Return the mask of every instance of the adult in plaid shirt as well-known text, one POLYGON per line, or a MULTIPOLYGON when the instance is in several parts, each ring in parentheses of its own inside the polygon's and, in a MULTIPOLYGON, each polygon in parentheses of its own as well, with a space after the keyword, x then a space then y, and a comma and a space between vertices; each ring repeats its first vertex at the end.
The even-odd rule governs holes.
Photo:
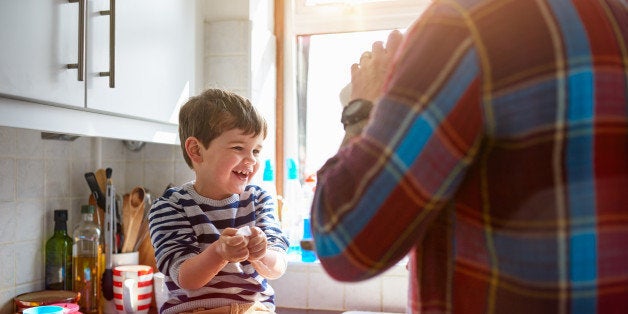
POLYGON ((364 130, 349 141, 318 171, 318 184, 312 210, 312 225, 317 254, 328 274, 341 281, 360 281, 382 273, 409 253, 409 312, 503 313, 628 313, 628 3, 622 0, 445 0, 434 2, 400 40, 393 32, 385 49, 380 42, 352 68, 353 97, 376 103, 364 130), (379 95, 368 95, 380 81, 370 81, 392 57, 379 95), (401 41, 398 51, 390 42, 401 41))

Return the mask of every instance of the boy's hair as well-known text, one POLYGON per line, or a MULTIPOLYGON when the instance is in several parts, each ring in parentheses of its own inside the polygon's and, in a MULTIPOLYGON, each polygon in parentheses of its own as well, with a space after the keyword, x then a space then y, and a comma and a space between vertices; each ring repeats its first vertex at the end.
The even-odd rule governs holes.
POLYGON ((179 114, 179 135, 184 158, 189 167, 193 168, 192 162, 187 154, 185 147, 185 140, 190 137, 196 137, 206 149, 211 141, 226 131, 237 128, 243 130, 245 134, 255 136, 261 135, 265 139, 267 135, 267 124, 264 118, 251 103, 248 99, 228 91, 217 89, 208 89, 201 94, 190 98, 181 108, 179 114))

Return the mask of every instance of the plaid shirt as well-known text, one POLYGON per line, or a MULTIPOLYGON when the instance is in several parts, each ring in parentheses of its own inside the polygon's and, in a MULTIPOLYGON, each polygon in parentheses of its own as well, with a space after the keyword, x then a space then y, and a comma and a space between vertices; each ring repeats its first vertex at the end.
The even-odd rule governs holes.
POLYGON ((628 313, 628 9, 626 0, 436 0, 407 33, 384 92, 364 132, 321 167, 312 213, 314 239, 319 257, 328 274, 341 281, 359 281, 379 274, 410 253, 409 312, 505 313, 628 313))

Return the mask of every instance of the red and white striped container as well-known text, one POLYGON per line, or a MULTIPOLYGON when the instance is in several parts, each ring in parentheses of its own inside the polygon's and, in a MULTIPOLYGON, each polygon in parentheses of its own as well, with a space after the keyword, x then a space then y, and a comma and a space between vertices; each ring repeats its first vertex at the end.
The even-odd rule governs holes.
POLYGON ((115 307, 118 313, 138 313, 143 314, 148 312, 151 305, 153 285, 153 271, 152 267, 145 265, 126 265, 113 267, 113 285, 114 301, 115 307))

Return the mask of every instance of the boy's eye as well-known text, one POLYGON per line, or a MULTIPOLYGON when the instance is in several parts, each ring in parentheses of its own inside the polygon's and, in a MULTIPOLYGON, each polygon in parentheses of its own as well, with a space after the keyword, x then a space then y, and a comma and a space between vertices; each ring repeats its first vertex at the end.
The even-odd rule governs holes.
POLYGON ((239 146, 235 146, 231 148, 238 151, 244 150, 243 149, 243 147, 239 146))
POLYGON ((253 154, 256 156, 260 154, 261 151, 259 150, 253 150, 253 154))

